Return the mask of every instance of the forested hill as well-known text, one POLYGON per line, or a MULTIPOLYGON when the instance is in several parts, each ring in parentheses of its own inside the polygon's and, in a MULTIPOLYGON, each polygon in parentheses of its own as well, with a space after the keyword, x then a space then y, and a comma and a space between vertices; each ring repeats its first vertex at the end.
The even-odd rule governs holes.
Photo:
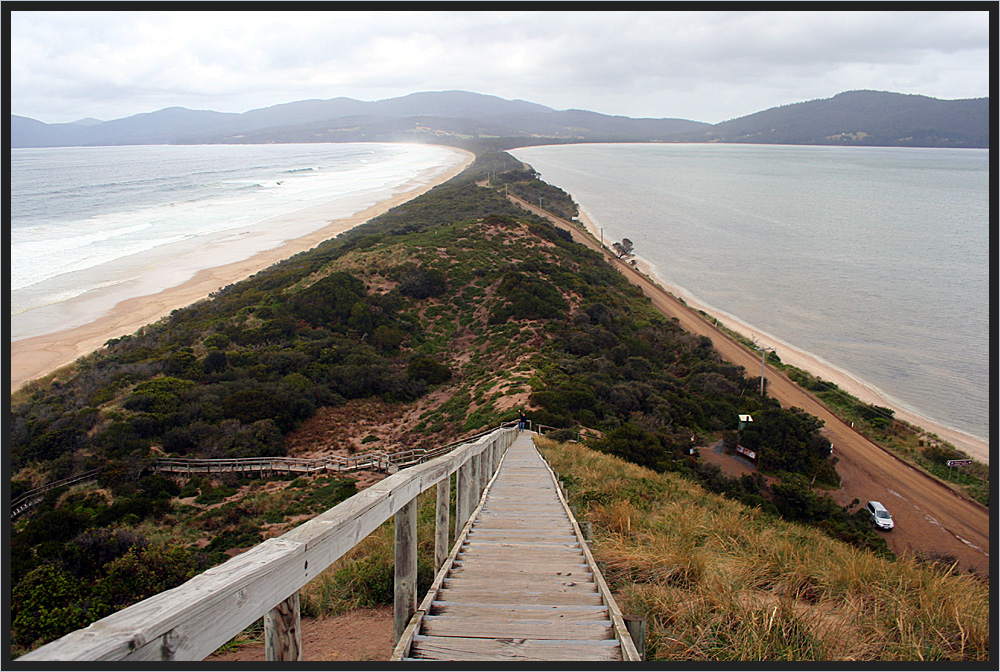
POLYGON ((798 103, 773 108, 679 136, 690 141, 711 142, 885 146, 955 147, 989 148, 989 99, 943 100, 923 96, 863 90, 841 93, 831 98, 798 103))
POLYGON ((828 98, 774 108, 715 125, 678 118, 633 118, 573 109, 557 110, 533 103, 461 91, 423 92, 369 103, 348 98, 300 101, 234 114, 174 107, 105 122, 89 119, 67 124, 50 124, 11 114, 11 147, 31 147, 157 144, 345 142, 430 142, 474 148, 487 140, 496 148, 567 142, 729 142, 906 146, 989 147, 988 98, 969 100, 940 100, 923 96, 870 91, 851 91, 828 98))
POLYGON ((48 124, 18 115, 11 115, 11 141, 13 147, 79 146, 145 144, 352 142, 432 142, 462 145, 478 139, 508 139, 506 146, 552 142, 610 141, 614 142, 663 140, 676 133, 708 127, 702 122, 671 118, 639 119, 580 110, 557 110, 533 103, 462 91, 420 92, 396 98, 369 102, 346 98, 298 101, 234 114, 174 107, 99 123, 48 124))

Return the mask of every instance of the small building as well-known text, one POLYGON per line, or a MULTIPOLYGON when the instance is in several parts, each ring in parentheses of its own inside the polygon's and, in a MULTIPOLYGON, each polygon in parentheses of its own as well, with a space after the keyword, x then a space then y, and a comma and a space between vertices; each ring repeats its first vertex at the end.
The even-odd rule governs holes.
POLYGON ((749 423, 753 422, 753 418, 748 414, 738 414, 738 431, 740 431, 749 423))

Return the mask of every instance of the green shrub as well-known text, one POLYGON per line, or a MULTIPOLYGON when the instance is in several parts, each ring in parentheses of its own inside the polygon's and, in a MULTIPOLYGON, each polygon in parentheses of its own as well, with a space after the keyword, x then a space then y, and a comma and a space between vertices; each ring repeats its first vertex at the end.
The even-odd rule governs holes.
POLYGON ((432 357, 425 355, 417 355, 410 360, 407 367, 407 375, 412 379, 425 382, 430 385, 436 385, 446 382, 451 379, 452 375, 451 369, 446 365, 439 362, 432 357))
POLYGON ((87 626, 92 620, 88 599, 89 593, 86 585, 63 570, 51 564, 43 564, 31 571, 21 579, 13 590, 11 603, 12 625, 11 631, 13 641, 21 647, 33 647, 49 642, 69 632, 87 626))
POLYGON ((569 304, 555 285, 535 275, 531 275, 517 271, 510 271, 503 276, 496 293, 498 305, 494 306, 489 319, 490 324, 497 324, 512 320, 529 320, 556 319, 563 316, 569 308, 569 304))
POLYGON ((218 487, 206 489, 204 487, 201 494, 195 498, 195 503, 202 505, 209 505, 218 503, 231 496, 236 493, 235 489, 228 487, 224 484, 220 484, 218 487))
POLYGON ((399 291, 403 294, 419 300, 439 296, 447 290, 448 285, 446 275, 441 271, 434 268, 426 269, 422 267, 415 267, 410 270, 399 286, 399 291))
POLYGON ((596 449, 624 459, 638 465, 662 472, 669 468, 670 454, 664 445, 662 438, 632 422, 627 422, 620 427, 607 433, 603 439, 596 444, 596 449))
POLYGON ((927 459, 934 463, 945 464, 950 460, 964 459, 969 456, 949 446, 937 444, 930 444, 923 449, 922 453, 927 459))
POLYGON ((145 548, 132 547, 125 555, 104 566, 104 576, 95 583, 93 591, 95 609, 105 615, 181 584, 194 574, 196 567, 187 550, 179 546, 156 545, 145 548))

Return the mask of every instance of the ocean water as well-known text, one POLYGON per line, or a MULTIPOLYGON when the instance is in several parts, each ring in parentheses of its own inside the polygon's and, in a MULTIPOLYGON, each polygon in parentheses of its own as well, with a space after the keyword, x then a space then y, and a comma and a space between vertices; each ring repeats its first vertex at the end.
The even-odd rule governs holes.
POLYGON ((123 299, 149 295, 184 282, 201 269, 236 262, 321 228, 332 219, 352 215, 398 192, 428 182, 463 160, 464 154, 445 147, 408 144, 305 144, 297 145, 224 145, 14 149, 10 152, 10 293, 11 341, 53 332, 85 324, 123 299))
POLYGON ((989 249, 990 191, 988 150, 691 144, 687 145, 576 145, 521 148, 510 153, 533 166, 543 179, 567 190, 602 231, 606 244, 629 237, 637 255, 651 263, 657 277, 706 305, 826 362, 882 392, 892 403, 939 423, 988 440, 990 413, 989 249))

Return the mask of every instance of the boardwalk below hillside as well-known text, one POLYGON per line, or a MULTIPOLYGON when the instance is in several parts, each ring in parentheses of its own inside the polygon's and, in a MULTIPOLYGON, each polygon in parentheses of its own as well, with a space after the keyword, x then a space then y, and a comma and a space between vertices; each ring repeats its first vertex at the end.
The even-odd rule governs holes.
POLYGON ((506 453, 498 473, 420 607, 416 627, 411 626, 412 641, 402 659, 465 660, 623 660, 622 645, 615 632, 625 632, 616 604, 602 593, 603 584, 552 473, 535 448, 529 433, 522 432, 506 453))

